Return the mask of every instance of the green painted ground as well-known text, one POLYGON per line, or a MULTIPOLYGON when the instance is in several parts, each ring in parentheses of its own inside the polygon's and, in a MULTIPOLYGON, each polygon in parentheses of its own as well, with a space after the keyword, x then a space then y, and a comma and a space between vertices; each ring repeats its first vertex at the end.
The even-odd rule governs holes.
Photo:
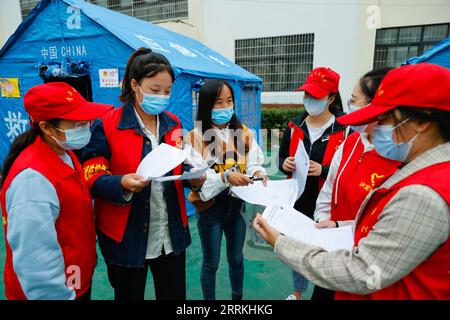
MULTIPOLYGON (((246 245, 244 249, 245 265, 244 290, 244 299, 268 299, 281 300, 286 298, 291 292, 291 271, 275 257, 271 248, 259 245, 255 245, 255 237, 253 231, 248 228, 246 245)), ((196 217, 192 215, 189 219, 193 242, 187 251, 187 298, 190 300, 197 300, 202 299, 202 296, 199 277, 202 257, 199 237, 196 225, 196 217)), ((106 267, 102 257, 98 249, 99 258, 99 262, 94 274, 92 298, 98 300, 108 300, 113 299, 113 291, 109 284, 106 271, 106 267)), ((231 295, 231 291, 228 278, 228 266, 226 261, 225 240, 224 238, 222 247, 220 267, 217 276, 217 299, 230 299, 231 295)), ((2 239, 0 251, 0 273, 2 274, 0 282, 0 299, 4 299, 3 266, 4 268, 4 242, 2 239)), ((152 280, 149 272, 146 294, 146 299, 155 299, 152 280)), ((312 284, 304 296, 309 299, 312 291, 312 284)), ((247 213, 250 219, 252 215, 252 208, 247 213)))
MULTIPOLYGON (((275 257, 271 248, 255 235, 253 229, 247 227, 247 237, 244 249, 245 266, 244 287, 244 299, 250 300, 261 299, 284 300, 292 291, 292 278, 290 269, 283 264, 275 257)), ((192 300, 201 300, 202 296, 200 284, 200 272, 202 256, 196 221, 196 216, 191 216, 189 221, 192 238, 192 244, 187 250, 187 299, 192 300)), ((99 262, 95 271, 93 281, 92 298, 98 300, 113 300, 113 291, 108 281, 105 263, 98 249, 99 262)), ((231 291, 228 276, 228 265, 226 260, 225 237, 222 242, 221 260, 216 282, 216 299, 231 299, 231 291)), ((5 299, 3 278, 4 258, 5 251, 3 237, 3 227, 1 232, 0 251, 0 299, 5 299)), ((152 278, 149 271, 146 293, 146 299, 155 299, 152 278)), ((256 209, 252 206, 247 206, 246 217, 248 226, 256 209)), ((303 298, 309 299, 312 293, 313 286, 311 283, 303 298)), ((275 179, 282 177, 277 175, 270 178, 275 179)), ((259 207, 259 212, 263 209, 259 207)))

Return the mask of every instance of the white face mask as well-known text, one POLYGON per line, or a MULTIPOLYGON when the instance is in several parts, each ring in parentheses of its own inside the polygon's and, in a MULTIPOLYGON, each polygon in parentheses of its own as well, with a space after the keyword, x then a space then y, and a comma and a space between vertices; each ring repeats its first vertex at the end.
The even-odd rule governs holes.
MULTIPOLYGON (((364 133, 366 130, 368 126, 369 125, 363 125, 359 126, 353 126, 349 127, 355 132, 357 132, 360 134, 364 133)), ((364 107, 360 107, 350 103, 347 104, 349 110, 348 113, 350 113, 359 110, 364 107)))
POLYGON ((348 113, 350 113, 358 110, 362 108, 362 107, 357 106, 353 104, 348 104, 348 109, 349 109, 348 113))

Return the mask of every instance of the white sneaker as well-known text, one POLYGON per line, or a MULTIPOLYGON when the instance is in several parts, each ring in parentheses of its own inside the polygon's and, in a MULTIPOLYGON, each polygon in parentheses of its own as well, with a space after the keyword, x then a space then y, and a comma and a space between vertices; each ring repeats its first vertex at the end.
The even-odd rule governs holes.
POLYGON ((285 300, 297 300, 297 297, 293 294, 292 294, 288 296, 285 300))

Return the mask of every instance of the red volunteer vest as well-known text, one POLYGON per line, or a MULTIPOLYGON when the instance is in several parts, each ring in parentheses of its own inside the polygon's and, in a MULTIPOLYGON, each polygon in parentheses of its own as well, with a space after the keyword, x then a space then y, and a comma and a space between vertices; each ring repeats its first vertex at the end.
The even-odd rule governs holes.
POLYGON ((96 238, 92 200, 89 189, 83 178, 81 166, 77 158, 72 152, 68 151, 71 157, 76 170, 74 170, 62 161, 60 157, 39 137, 22 152, 16 160, 7 176, 1 191, 1 201, 6 249, 6 256, 4 276, 6 298, 13 300, 25 300, 26 298, 14 270, 13 259, 13 253, 7 241, 7 232, 8 214, 6 208, 6 193, 13 179, 22 171, 29 168, 39 172, 47 178, 56 190, 60 206, 59 216, 55 223, 57 237, 64 259, 66 274, 66 279, 70 279, 69 285, 76 275, 80 275, 80 287, 75 289, 77 298, 81 296, 90 288, 95 266, 97 261, 96 248, 96 238))
POLYGON ((364 153, 364 146, 360 138, 360 134, 355 132, 348 137, 344 142, 342 159, 339 167, 333 187, 331 207, 331 220, 338 221, 354 220, 362 203, 369 192, 373 189, 377 188, 394 173, 398 170, 398 166, 400 166, 400 162, 388 159, 381 156, 374 150, 364 153))
MULTIPOLYGON (((405 300, 415 299, 422 300, 435 299, 450 300, 450 242, 448 238, 447 241, 442 245, 426 260, 420 264, 406 276, 392 285, 368 295, 360 295, 341 292, 336 292, 335 299, 386 300, 394 300, 392 299, 405 300)), ((379 216, 385 206, 400 189, 407 186, 416 184, 428 186, 435 191, 450 205, 450 186, 446 180, 450 175, 450 162, 446 162, 427 167, 414 174, 388 189, 381 189, 375 192, 358 222, 355 231, 355 246, 357 246, 360 240, 367 236, 376 225, 379 216)))
MULTIPOLYGON (((122 175, 131 173, 135 173, 141 160, 144 138, 133 129, 118 129, 117 127, 122 116, 123 106, 111 111, 102 118, 105 134, 111 153, 111 157, 109 161, 104 158, 97 158, 91 159, 84 164, 84 169, 85 179, 92 185, 99 176, 107 172, 113 175, 122 175)), ((116 204, 108 200, 97 198, 94 205, 96 221, 96 226, 101 232, 117 242, 121 242, 125 232, 131 208, 131 203, 125 205, 121 204, 116 204)), ((179 148, 183 139, 182 136, 181 124, 178 118, 169 112, 164 112, 170 117, 177 122, 177 125, 164 135, 165 143, 179 148)), ((188 223, 185 205, 185 200, 182 180, 177 180, 175 184, 177 192, 177 198, 183 223, 186 228, 188 223)), ((182 175, 182 165, 178 165, 173 171, 173 175, 182 175)))
MULTIPOLYGON (((330 165, 335 152, 336 152, 340 145, 345 139, 345 129, 337 132, 330 134, 329 138, 323 159, 321 165, 328 166, 330 165)), ((292 130, 292 132, 289 150, 289 156, 294 157, 298 147, 299 143, 304 141, 304 134, 301 128, 295 124, 291 121, 288 125, 292 130)), ((319 176, 319 193, 322 188, 326 180, 319 176)), ((291 176, 288 176, 289 179, 291 176)))

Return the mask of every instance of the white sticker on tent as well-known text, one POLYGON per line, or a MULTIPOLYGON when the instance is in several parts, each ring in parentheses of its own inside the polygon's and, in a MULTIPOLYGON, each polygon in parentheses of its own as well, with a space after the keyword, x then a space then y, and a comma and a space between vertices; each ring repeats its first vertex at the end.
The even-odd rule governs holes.
POLYGON ((223 66, 229 67, 229 65, 225 64, 222 60, 217 57, 215 57, 211 55, 209 55, 209 59, 210 58, 219 64, 221 64, 223 66))
POLYGON ((67 17, 66 25, 69 30, 73 30, 75 29, 80 30, 81 28, 81 19, 80 8, 79 8, 75 6, 69 6, 67 9, 66 13, 71 16, 67 17))
POLYGON ((99 71, 100 87, 105 88, 110 88, 115 87, 113 88, 119 87, 119 73, 118 69, 99 69, 99 71))
POLYGON ((8 115, 4 120, 8 131, 7 131, 6 135, 12 143, 16 137, 26 131, 28 123, 28 120, 26 116, 22 117, 22 114, 19 110, 17 113, 15 112, 8 111, 8 115))
POLYGON ((197 55, 186 48, 176 43, 170 42, 170 46, 174 48, 179 51, 179 52, 185 56, 192 57, 192 58, 197 57, 197 55))
POLYGON ((152 39, 146 37, 142 35, 136 34, 135 35, 136 37, 146 44, 149 48, 153 50, 166 52, 170 52, 170 51, 165 49, 158 43, 152 39))

